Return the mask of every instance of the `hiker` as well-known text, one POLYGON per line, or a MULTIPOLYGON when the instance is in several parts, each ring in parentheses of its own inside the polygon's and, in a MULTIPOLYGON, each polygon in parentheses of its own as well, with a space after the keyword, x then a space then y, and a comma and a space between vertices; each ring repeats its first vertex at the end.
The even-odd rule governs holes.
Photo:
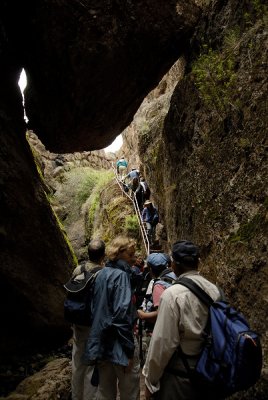
POLYGON ((136 288, 136 294, 135 292, 136 298, 136 307, 138 310, 141 306, 144 300, 147 289, 149 284, 151 280, 151 273, 149 268, 146 262, 144 264, 141 278, 139 282, 139 286, 138 284, 136 288))
MULTIPOLYGON (((202 347, 203 333, 208 317, 208 308, 188 289, 182 285, 176 284, 166 289, 161 296, 157 318, 151 339, 145 364, 143 370, 143 374, 145 377, 146 393, 145 398, 149 400, 154 392, 154 399, 163 400, 173 400, 177 399, 186 400, 201 400, 207 398, 190 381, 188 373, 183 363, 180 355, 180 351, 186 354, 190 367, 194 367, 202 347)), ((215 301, 221 297, 218 288, 212 283, 200 275, 198 271, 199 255, 199 250, 197 246, 190 241, 181 240, 173 244, 172 251, 172 267, 177 277, 186 277, 191 279, 209 294, 215 301)))
POLYGON ((139 181, 139 170, 135 169, 137 168, 132 168, 130 172, 125 176, 124 181, 125 179, 132 180, 135 178, 138 178, 139 181))
POLYGON ((132 190, 131 195, 133 196, 135 192, 138 188, 139 184, 139 170, 135 169, 137 168, 132 168, 130 172, 123 178, 123 183, 126 183, 125 181, 127 181, 127 184, 128 188, 132 190))
POLYGON ((149 200, 150 198, 150 196, 151 192, 147 182, 146 181, 144 177, 140 177, 140 183, 143 188, 144 194, 144 201, 149 200))
POLYGON ((107 400, 115 400, 117 397, 117 385, 119 390, 121 400, 138 400, 140 391, 139 386, 139 369, 138 348, 135 346, 133 330, 137 317, 135 305, 133 299, 134 288, 131 287, 131 278, 134 274, 131 269, 131 265, 135 262, 135 248, 136 244, 134 240, 126 237, 119 236, 114 239, 107 248, 107 253, 108 261, 103 269, 99 273, 96 279, 93 297, 92 306, 93 321, 87 345, 84 359, 87 364, 97 364, 99 373, 98 399, 107 400))
POLYGON ((148 285, 144 299, 138 311, 138 315, 140 319, 144 321, 143 326, 145 335, 144 336, 144 342, 145 352, 148 347, 158 312, 160 297, 165 289, 169 287, 176 279, 176 276, 170 267, 170 259, 168 255, 164 253, 151 253, 147 258, 146 263, 150 270, 150 274, 152 278, 148 285))
POLYGON ((148 237, 150 244, 153 244, 155 236, 156 225, 158 224, 159 220, 158 212, 156 208, 150 200, 146 200, 144 204, 144 207, 142 211, 142 221, 146 224, 146 228, 148 237))
POLYGON ((128 164, 123 155, 116 163, 117 173, 120 177, 120 179, 123 179, 123 177, 125 174, 126 173, 128 164))
POLYGON ((143 272, 144 264, 145 264, 143 256, 139 253, 135 255, 136 256, 134 264, 132 266, 132 270, 137 274, 141 274, 143 272))
MULTIPOLYGON (((89 334, 90 327, 79 325, 73 325, 73 337, 72 360, 72 378, 71 382, 72 392, 72 400, 87 400, 89 399, 94 400, 96 394, 97 388, 91 384, 91 380, 94 367, 86 365, 82 363, 82 357, 84 353, 86 344, 89 334)), ((94 272, 102 265, 105 255, 105 243, 101 240, 95 239, 90 241, 88 248, 88 255, 89 261, 85 262, 85 270, 94 272)), ((81 272, 81 264, 73 271, 73 276, 78 276, 81 272)))
POLYGON ((142 211, 144 202, 144 192, 143 187, 139 181, 138 184, 138 185, 134 193, 135 198, 136 196, 137 204, 138 208, 140 212, 142 211))

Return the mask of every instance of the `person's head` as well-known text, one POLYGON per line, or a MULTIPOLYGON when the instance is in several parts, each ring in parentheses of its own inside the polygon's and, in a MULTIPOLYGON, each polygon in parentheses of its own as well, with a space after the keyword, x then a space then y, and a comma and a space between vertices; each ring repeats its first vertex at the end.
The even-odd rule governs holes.
POLYGON ((136 257, 134 265, 138 266, 141 270, 143 268, 144 264, 144 257, 139 253, 137 254, 136 252, 136 257))
POLYGON ((89 260, 96 263, 100 263, 104 258, 105 254, 105 242, 99 239, 94 239, 90 241, 88 245, 88 252, 89 260))
POLYGON ((190 270, 194 270, 198 268, 199 258, 199 248, 193 242, 185 240, 181 240, 174 243, 172 247, 172 266, 174 271, 177 275, 190 270))
POLYGON ((126 261, 129 265, 133 265, 135 261, 135 255, 136 243, 134 239, 126 237, 120 236, 119 236, 114 239, 111 242, 107 249, 107 255, 110 261, 115 261, 120 259, 126 261))
POLYGON ((144 203, 144 207, 150 208, 151 206, 152 208, 152 202, 150 200, 146 200, 144 203))
POLYGON ((146 261, 148 266, 151 270, 153 276, 158 277, 165 269, 169 267, 168 259, 168 255, 164 253, 152 253, 147 257, 146 261))

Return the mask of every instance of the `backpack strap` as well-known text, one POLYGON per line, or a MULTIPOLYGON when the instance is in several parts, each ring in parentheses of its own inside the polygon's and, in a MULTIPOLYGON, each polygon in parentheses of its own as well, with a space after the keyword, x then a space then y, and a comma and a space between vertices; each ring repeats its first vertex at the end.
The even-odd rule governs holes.
POLYGON ((160 279, 166 275, 167 274, 171 272, 171 269, 169 268, 165 268, 167 269, 163 270, 159 276, 159 280, 160 279))
MULTIPOLYGON (((211 308, 210 307, 214 301, 201 287, 192 280, 188 278, 184 277, 182 277, 175 281, 174 284, 180 284, 188 288, 192 293, 196 295, 197 298, 209 308, 211 308)), ((182 361, 185 369, 187 371, 186 373, 186 377, 190 379, 190 380, 193 379, 194 370, 192 369, 191 368, 188 362, 188 357, 190 357, 183 353, 181 346, 179 345, 178 349, 177 350, 178 354, 182 361)), ((204 330, 204 331, 208 335, 210 323, 208 318, 208 321, 204 330)), ((176 373, 168 368, 167 367, 167 371, 176 375, 176 373)), ((179 375, 181 374, 180 372, 179 375)))
POLYGON ((208 308, 214 303, 214 300, 198 285, 192 280, 188 278, 184 277, 181 278, 174 282, 174 284, 180 284, 186 287, 199 298, 199 300, 205 304, 208 308))
POLYGON ((99 272, 102 268, 102 267, 98 265, 90 270, 87 270, 86 267, 86 263, 84 263, 80 265, 81 267, 80 272, 81 270, 80 274, 90 272, 88 273, 95 274, 97 272, 99 272))
POLYGON ((84 263, 82 264, 81 265, 81 270, 80 268, 81 272, 79 273, 85 273, 86 271, 85 263, 84 263))

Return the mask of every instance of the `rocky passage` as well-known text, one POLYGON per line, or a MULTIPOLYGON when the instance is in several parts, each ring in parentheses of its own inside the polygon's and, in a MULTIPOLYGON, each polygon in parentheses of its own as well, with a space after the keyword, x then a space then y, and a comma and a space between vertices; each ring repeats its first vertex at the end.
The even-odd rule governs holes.
MULTIPOLYGON (((263 377, 254 390, 242 395, 243 400, 267 398, 267 247, 267 23, 267 6, 263 0, 190 1, 186 2, 172 0, 150 1, 96 1, 38 0, 16 1, 2 0, 0 6, 0 154, 0 211, 0 315, 12 315, 12 321, 0 326, 0 356, 7 359, 19 352, 39 353, 40 343, 48 345, 46 351, 57 348, 70 337, 70 330, 62 318, 63 283, 67 280, 77 261, 57 216, 52 210, 47 189, 41 175, 42 164, 38 164, 26 139, 26 124, 23 118, 22 98, 17 85, 21 69, 25 68, 28 79, 25 103, 30 128, 40 137, 47 149, 57 155, 81 151, 92 152, 109 144, 124 128, 126 139, 136 153, 132 163, 141 162, 144 173, 152 188, 165 228, 163 235, 166 248, 177 238, 188 238, 200 244, 202 255, 202 272, 225 289, 229 297, 246 315, 252 326, 262 334, 264 353, 263 377), (172 72, 149 97, 130 125, 136 111, 145 97, 161 80, 163 76, 180 57, 180 67, 172 72)), ((75 165, 82 160, 67 160, 75 165)), ((60 158, 48 162, 61 163, 60 158)))

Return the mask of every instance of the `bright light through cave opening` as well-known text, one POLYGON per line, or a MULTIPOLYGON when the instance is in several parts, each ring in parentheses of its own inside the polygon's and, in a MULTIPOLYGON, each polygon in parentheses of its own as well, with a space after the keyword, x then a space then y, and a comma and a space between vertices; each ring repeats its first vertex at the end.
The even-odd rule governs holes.
MULTIPOLYGON (((28 119, 25 112, 24 103, 24 91, 27 85, 27 78, 26 73, 24 69, 22 69, 18 83, 19 86, 21 91, 23 100, 24 116, 25 121, 28 122, 28 119)), ((122 135, 118 135, 114 141, 107 147, 104 149, 106 153, 110 152, 114 152, 118 151, 121 147, 123 142, 122 137, 122 135)))
POLYGON ((19 86, 22 94, 23 101, 24 117, 25 121, 28 122, 28 119, 25 112, 24 101, 24 91, 27 85, 27 78, 26 73, 24 69, 22 69, 18 83, 19 86))

